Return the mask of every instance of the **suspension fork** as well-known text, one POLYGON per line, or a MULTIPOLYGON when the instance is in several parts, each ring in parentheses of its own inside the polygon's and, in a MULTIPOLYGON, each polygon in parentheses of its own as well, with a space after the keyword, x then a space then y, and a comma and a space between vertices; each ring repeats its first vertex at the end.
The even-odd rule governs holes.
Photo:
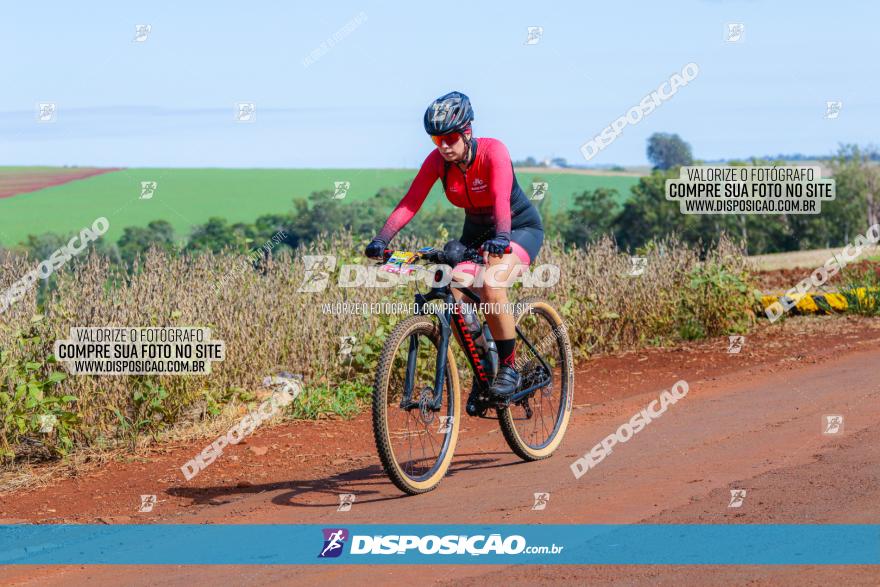
MULTIPOLYGON (((435 412, 440 410, 442 402, 442 394, 446 380, 447 354, 451 329, 447 327, 441 327, 432 399, 432 408, 435 412)), ((415 373, 418 351, 418 335, 410 335, 405 378, 404 383, 404 393, 400 405, 401 409, 406 409, 418 406, 419 402, 413 400, 415 373)))
MULTIPOLYGON (((451 330, 451 322, 452 312, 448 310, 443 313, 437 315, 440 325, 440 340, 438 344, 438 350, 431 408, 435 411, 439 411, 442 403, 442 395, 446 379, 447 356, 451 330)), ((404 384, 404 393, 400 404, 401 408, 406 409, 418 406, 418 401, 414 402, 413 397, 415 381, 415 374, 418 351, 418 335, 410 335, 404 384)), ((422 306, 432 300, 442 297, 442 289, 432 291, 429 295, 416 294, 417 314, 423 314, 422 306)))
POLYGON ((417 335, 410 335, 404 385, 404 393, 401 400, 400 407, 404 409, 411 405, 415 378, 415 372, 418 349, 418 339, 417 335))
MULTIPOLYGON (((462 303, 456 301, 450 292, 441 288, 435 288, 429 295, 416 294, 417 315, 423 313, 421 307, 432 299, 444 299, 447 305, 455 308, 436 315, 440 323, 440 341, 439 339, 431 409, 438 412, 441 408, 443 391, 447 376, 448 349, 453 328, 458 328, 466 347, 466 355, 479 380, 488 385, 488 377, 477 353, 475 344, 460 312, 462 303)), ((417 335, 410 335, 403 397, 401 403, 402 408, 414 407, 418 402, 413 402, 415 371, 418 349, 417 335)), ((466 296, 479 303, 480 298, 467 288, 463 288, 466 296)))
POLYGON ((446 381, 446 370, 448 358, 448 350, 451 332, 448 311, 444 315, 445 319, 441 320, 440 337, 436 366, 433 394, 432 409, 438 412, 441 408, 443 391, 446 381))

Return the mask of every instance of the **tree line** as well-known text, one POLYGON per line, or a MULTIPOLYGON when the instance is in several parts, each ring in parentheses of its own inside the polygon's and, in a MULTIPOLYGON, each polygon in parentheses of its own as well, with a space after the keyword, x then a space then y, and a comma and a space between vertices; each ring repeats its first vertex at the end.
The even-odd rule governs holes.
MULTIPOLYGON (((647 156, 654 166, 650 175, 641 178, 631 189, 630 197, 624 200, 616 189, 599 188, 576 194, 573 208, 554 217, 552 223, 567 243, 581 245, 592 241, 605 234, 612 234, 620 246, 630 250, 644 245, 656 237, 675 232, 685 243, 706 245, 716 242, 722 232, 739 238, 749 255, 844 246, 855 236, 880 220, 880 166, 876 162, 879 152, 873 147, 862 148, 856 145, 841 145, 836 154, 823 162, 829 167, 836 182, 836 200, 823 202, 821 213, 814 215, 684 215, 679 212, 678 204, 665 200, 665 181, 679 176, 680 166, 703 164, 693 158, 690 146, 676 134, 656 133, 648 139, 647 156)), ((726 163, 732 166, 762 166, 785 165, 785 161, 753 158, 749 160, 731 160, 726 163)))
MULTIPOLYGON (((534 202, 541 212, 547 237, 558 237, 568 244, 582 246, 610 233, 623 249, 633 250, 672 232, 689 244, 710 247, 724 232, 740 239, 750 254, 757 254, 842 246, 880 219, 880 167, 875 162, 877 150, 844 144, 826 164, 831 167, 837 185, 835 201, 824 202, 819 215, 682 215, 676 203, 665 200, 665 179, 678 177, 680 166, 701 163, 693 159, 690 146, 675 134, 656 133, 648 141, 647 154, 655 169, 632 187, 628 197, 611 188, 598 188, 571 195, 575 201, 565 211, 550 212, 547 198, 534 202)), ((292 248, 314 241, 329 231, 346 230, 363 237, 365 243, 380 230, 392 209, 400 201, 408 185, 380 189, 371 199, 352 202, 334 199, 332 190, 314 192, 307 198, 297 198, 289 211, 261 216, 251 223, 234 222, 215 217, 191 229, 188 235, 178 235, 168 221, 156 220, 143 227, 126 227, 116 243, 100 242, 96 248, 119 264, 131 266, 138 255, 153 246, 175 253, 230 250, 244 252, 258 247, 282 231, 285 245, 292 248)), ((400 234, 414 236, 427 245, 439 245, 440 236, 458 237, 463 218, 463 211, 446 205, 421 210, 400 234)), ((18 246, 30 252, 34 258, 45 258, 69 240, 69 235, 45 234, 30 236, 18 246)), ((781 165, 785 162, 753 159, 746 161, 729 161, 730 165, 781 165)))

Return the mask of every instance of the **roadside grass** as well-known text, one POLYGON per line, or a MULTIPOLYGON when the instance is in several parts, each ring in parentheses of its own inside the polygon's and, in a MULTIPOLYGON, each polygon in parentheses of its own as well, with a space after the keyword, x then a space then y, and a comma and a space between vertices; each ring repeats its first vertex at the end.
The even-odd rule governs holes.
MULTIPOLYGON (((749 256, 748 258, 760 271, 769 271, 785 269, 807 269, 811 270, 822 265, 828 259, 835 255, 839 255, 845 247, 765 254, 749 256)), ((859 260, 880 261, 880 248, 873 246, 866 248, 859 260)))
POLYGON ((880 275, 873 266, 869 265, 850 270, 845 270, 843 276, 843 283, 840 287, 840 292, 845 298, 847 302, 847 312, 866 316, 880 316, 880 275))

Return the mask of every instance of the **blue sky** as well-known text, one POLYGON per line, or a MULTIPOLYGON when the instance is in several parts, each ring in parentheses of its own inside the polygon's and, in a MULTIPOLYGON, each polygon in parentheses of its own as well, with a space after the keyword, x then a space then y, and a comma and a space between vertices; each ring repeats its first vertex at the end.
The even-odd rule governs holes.
POLYGON ((0 26, 2 89, 0 93, 0 165, 45 164, 58 165, 222 167, 416 167, 432 147, 421 127, 422 112, 433 98, 455 88, 470 95, 476 110, 475 134, 500 138, 515 157, 562 157, 585 164, 578 148, 688 62, 698 63, 701 74, 639 124, 629 127, 590 164, 645 164, 645 138, 655 131, 677 132, 691 144, 697 157, 708 159, 795 152, 826 155, 841 142, 878 143, 880 4, 851 2, 570 2, 386 3, 178 2, 114 2, 6 4, 0 26), (360 13, 367 19, 309 66, 302 63, 308 55, 360 13), (255 102, 258 116, 254 124, 235 123, 232 110, 236 102, 255 102), (35 103, 56 102, 57 122, 36 123, 35 103), (725 24, 743 22, 745 38, 739 43, 725 43, 725 24), (839 119, 824 119, 826 100, 843 101, 839 119), (152 30, 145 43, 133 43, 135 24, 151 24, 152 30), (526 45, 527 26, 543 26, 543 38, 535 45, 526 45))

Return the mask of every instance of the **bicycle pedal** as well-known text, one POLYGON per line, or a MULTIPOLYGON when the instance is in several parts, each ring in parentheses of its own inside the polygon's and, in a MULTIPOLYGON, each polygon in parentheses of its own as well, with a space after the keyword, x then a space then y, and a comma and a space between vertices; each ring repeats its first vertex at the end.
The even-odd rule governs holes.
POLYGON ((484 399, 477 397, 469 399, 466 406, 466 411, 469 416, 485 418, 485 415, 491 405, 484 399))

